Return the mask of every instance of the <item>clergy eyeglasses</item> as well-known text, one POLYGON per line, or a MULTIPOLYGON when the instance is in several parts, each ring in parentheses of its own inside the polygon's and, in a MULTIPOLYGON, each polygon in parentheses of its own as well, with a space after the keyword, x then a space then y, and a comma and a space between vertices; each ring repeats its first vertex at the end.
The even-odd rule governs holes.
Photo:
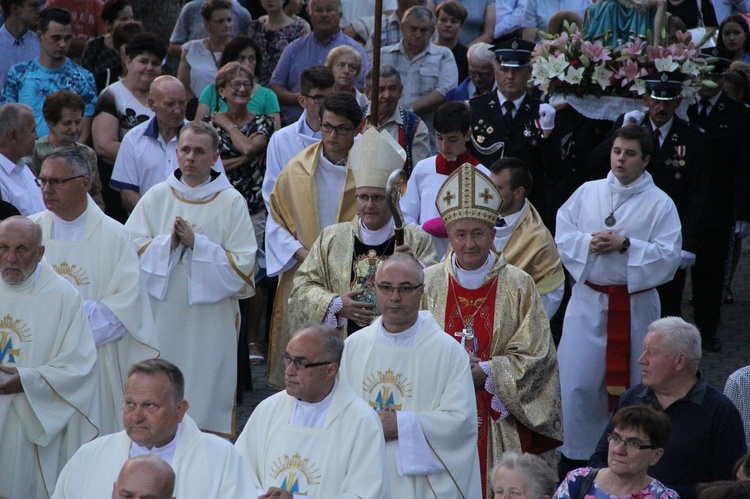
POLYGON ((69 181, 87 176, 88 175, 80 175, 64 179, 56 179, 50 178, 50 179, 39 177, 34 180, 37 186, 43 188, 48 184, 54 188, 59 186, 69 181))
POLYGON ((344 125, 335 126, 328 123, 321 123, 320 127, 323 132, 330 133, 335 130, 338 135, 344 135, 358 127, 356 125, 348 127, 344 125))
POLYGON ((295 369, 306 368, 311 368, 326 365, 332 364, 334 362, 330 361, 312 362, 307 362, 301 359, 296 359, 289 356, 288 354, 284 353, 282 356, 285 366, 292 364, 294 365, 295 369))
POLYGON ((608 442, 614 444, 612 445, 617 445, 624 442, 627 450, 643 450, 656 448, 652 445, 645 445, 639 440, 635 438, 623 439, 617 432, 613 432, 608 434, 607 438, 608 442))
POLYGON ((387 284, 376 283, 377 289, 389 296, 396 290, 399 294, 403 296, 410 295, 418 289, 422 287, 424 284, 412 285, 408 285, 394 286, 387 284))
POLYGON ((369 196, 364 194, 360 194, 355 196, 356 199, 361 202, 367 204, 365 203, 371 202, 375 204, 381 203, 385 201, 386 197, 382 195, 377 195, 369 196))

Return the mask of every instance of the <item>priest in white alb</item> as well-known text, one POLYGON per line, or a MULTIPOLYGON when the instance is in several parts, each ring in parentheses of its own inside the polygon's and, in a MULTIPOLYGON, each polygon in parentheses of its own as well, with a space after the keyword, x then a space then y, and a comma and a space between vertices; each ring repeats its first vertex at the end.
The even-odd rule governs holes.
POLYGON ((159 355, 151 308, 142 282, 138 258, 127 230, 118 222, 105 215, 88 195, 91 181, 91 171, 86 157, 75 147, 57 148, 44 160, 38 180, 47 210, 30 218, 42 227, 46 259, 58 274, 67 279, 81 294, 97 348, 99 382, 93 418, 102 435, 122 430, 122 408, 124 387, 128 368, 131 364, 159 355))
POLYGON ((295 333, 288 343, 284 355, 286 389, 261 402, 253 412, 235 445, 248 464, 248 475, 252 476, 263 498, 290 499, 304 497, 315 499, 339 498, 382 499, 400 497, 418 497, 405 494, 393 495, 388 493, 383 432, 375 412, 355 394, 350 385, 338 374, 345 343, 338 332, 324 325, 309 325, 295 333))
POLYGON ((17 216, 0 222, 0 349, 0 496, 12 499, 47 499, 52 492, 60 470, 77 448, 97 435, 97 430, 89 417, 96 385, 96 349, 84 313, 81 295, 46 263, 41 261, 44 250, 40 228, 28 219, 17 216))
POLYGON ((424 285, 424 273, 419 262, 411 256, 397 252, 382 264, 376 274, 377 305, 382 314, 374 323, 347 338, 341 375, 378 414, 386 442, 387 470, 391 498, 402 497, 416 498, 435 497, 482 498, 479 462, 476 447, 477 432, 476 405, 467 353, 456 341, 444 333, 430 312, 419 311, 424 285))
MULTIPOLYGON (((513 450, 542 454, 556 448, 562 439, 560 388, 557 360, 546 313, 533 279, 525 272, 507 263, 504 255, 493 248, 496 224, 502 197, 490 178, 467 162, 450 175, 438 192, 436 204, 447 230, 451 249, 442 264, 428 268, 425 272, 425 290, 421 308, 431 311, 437 322, 451 340, 464 346, 469 355, 478 420, 478 452, 482 475, 483 495, 489 484, 488 473, 504 451, 513 450)), ((554 451, 546 456, 554 459, 554 451)))
POLYGON ((558 350, 563 401, 564 445, 559 449, 565 457, 574 460, 588 460, 609 421, 609 413, 619 397, 628 387, 640 382, 641 370, 638 361, 649 324, 660 317, 660 300, 655 287, 672 280, 680 262, 681 242, 681 225, 675 204, 669 196, 655 185, 650 174, 645 171, 653 150, 652 131, 640 126, 630 125, 616 130, 610 154, 611 170, 607 178, 583 184, 558 211, 555 237, 563 263, 576 282, 564 318, 562 339, 558 350))
MULTIPOLYGON (((217 499, 257 499, 256 491, 245 463, 232 444, 223 438, 201 431, 187 413, 193 406, 184 398, 185 382, 183 374, 175 365, 162 359, 150 359, 130 366, 126 383, 123 417, 124 431, 101 437, 81 447, 65 466, 60 475, 52 499, 101 499, 109 496, 124 464, 130 459, 146 455, 157 456, 173 468, 176 476, 174 492, 176 498, 217 499)), ((135 497, 117 495, 115 499, 135 497)))
POLYGON ((211 169, 218 157, 218 135, 211 125, 196 121, 184 125, 179 138, 177 152, 179 168, 166 181, 149 190, 138 203, 126 224, 140 255, 140 263, 154 314, 161 357, 174 363, 184 372, 188 399, 192 401, 191 415, 200 429, 226 436, 233 436, 239 315, 238 299, 254 295, 253 270, 255 261, 256 241, 246 202, 240 193, 233 188, 224 174, 211 169))
POLYGON ((391 173, 403 167, 406 155, 400 145, 386 132, 382 133, 371 127, 355 143, 350 152, 350 162, 356 188, 355 194, 358 213, 353 220, 326 227, 310 249, 310 253, 297 271, 289 300, 290 324, 293 330, 308 322, 325 323, 334 328, 343 328, 346 336, 371 323, 379 314, 375 304, 375 273, 380 264, 396 251, 412 252, 425 266, 436 263, 437 259, 431 237, 418 226, 408 225, 404 227, 404 244, 397 247, 394 219, 386 198, 386 185, 391 173))

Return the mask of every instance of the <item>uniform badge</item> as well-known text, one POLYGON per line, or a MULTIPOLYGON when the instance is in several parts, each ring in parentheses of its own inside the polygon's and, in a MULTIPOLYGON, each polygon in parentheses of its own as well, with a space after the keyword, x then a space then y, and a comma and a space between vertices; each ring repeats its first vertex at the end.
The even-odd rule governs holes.
POLYGON ((484 120, 483 119, 479 119, 478 122, 480 125, 484 123, 484 120))
POLYGON ((488 126, 490 127, 487 127, 486 131, 488 134, 492 134, 494 132, 494 128, 492 126, 488 126))
POLYGON ((483 135, 478 135, 476 138, 477 142, 480 144, 482 144, 484 142, 485 138, 483 135))
POLYGON ((678 172, 674 174, 674 178, 677 180, 681 179, 681 174, 678 172))
POLYGON ((672 160, 670 159, 666 159, 664 163, 669 166, 673 165, 672 164, 672 160))

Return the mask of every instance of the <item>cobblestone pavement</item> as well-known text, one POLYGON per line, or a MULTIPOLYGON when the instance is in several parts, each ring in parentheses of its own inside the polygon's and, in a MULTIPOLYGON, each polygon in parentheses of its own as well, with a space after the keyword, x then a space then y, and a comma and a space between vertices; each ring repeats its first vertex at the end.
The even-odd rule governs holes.
MULTIPOLYGON (((728 376, 737 369, 750 363, 750 256, 746 243, 733 282, 734 304, 722 306, 722 322, 718 333, 723 342, 723 350, 718 353, 704 352, 700 368, 707 380, 718 389, 723 391, 724 384, 728 376)), ((238 436, 255 407, 264 399, 277 391, 266 386, 266 365, 259 365, 252 368, 254 390, 245 392, 244 400, 237 410, 236 427, 238 436)), ((683 313, 686 320, 692 321, 692 309, 687 300, 691 297, 689 276, 683 303, 683 313)))

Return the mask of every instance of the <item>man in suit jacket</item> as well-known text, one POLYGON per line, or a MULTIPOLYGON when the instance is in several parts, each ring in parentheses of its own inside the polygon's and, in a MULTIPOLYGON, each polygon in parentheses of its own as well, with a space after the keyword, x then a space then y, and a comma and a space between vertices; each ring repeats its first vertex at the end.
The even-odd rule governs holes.
POLYGON ((707 202, 711 173, 710 161, 711 153, 708 137, 704 130, 681 119, 674 114, 681 102, 681 90, 685 75, 677 72, 657 72, 644 78, 647 90, 643 97, 644 104, 648 108, 646 112, 634 111, 619 116, 615 123, 609 137, 589 155, 589 168, 597 179, 604 176, 595 173, 606 171, 604 165, 609 164, 609 150, 614 131, 628 124, 640 124, 653 132, 654 150, 647 168, 657 186, 668 194, 676 205, 682 226, 682 247, 680 267, 672 281, 658 287, 662 316, 681 316, 682 293, 687 269, 695 264, 698 249, 705 240, 706 219, 703 214, 707 202))
POLYGON ((545 223, 550 228, 556 214, 547 212, 545 189, 547 172, 559 169, 561 152, 559 140, 554 132, 555 120, 555 109, 526 94, 527 83, 531 76, 531 53, 534 48, 533 43, 513 38, 495 45, 495 58, 493 62, 497 90, 474 98, 469 101, 473 111, 471 149, 472 156, 485 166, 505 157, 519 158, 526 163, 534 179, 534 190, 528 198, 540 212, 545 223))
POLYGON ((733 54, 724 54, 711 48, 703 51, 705 57, 712 58, 714 69, 707 74, 717 86, 713 88, 703 86, 699 94, 699 101, 688 108, 688 115, 691 122, 705 129, 712 143, 711 170, 711 181, 708 200, 704 214, 707 221, 702 234, 702 244, 698 249, 696 264, 691 270, 693 294, 694 320, 701 333, 703 348, 711 352, 721 350, 721 341, 716 334, 719 322, 725 266, 732 232, 735 227, 746 234, 750 231, 750 207, 747 202, 748 173, 750 166, 750 151, 746 148, 750 137, 750 112, 748 106, 732 99, 722 91, 723 76, 729 68, 733 54))

